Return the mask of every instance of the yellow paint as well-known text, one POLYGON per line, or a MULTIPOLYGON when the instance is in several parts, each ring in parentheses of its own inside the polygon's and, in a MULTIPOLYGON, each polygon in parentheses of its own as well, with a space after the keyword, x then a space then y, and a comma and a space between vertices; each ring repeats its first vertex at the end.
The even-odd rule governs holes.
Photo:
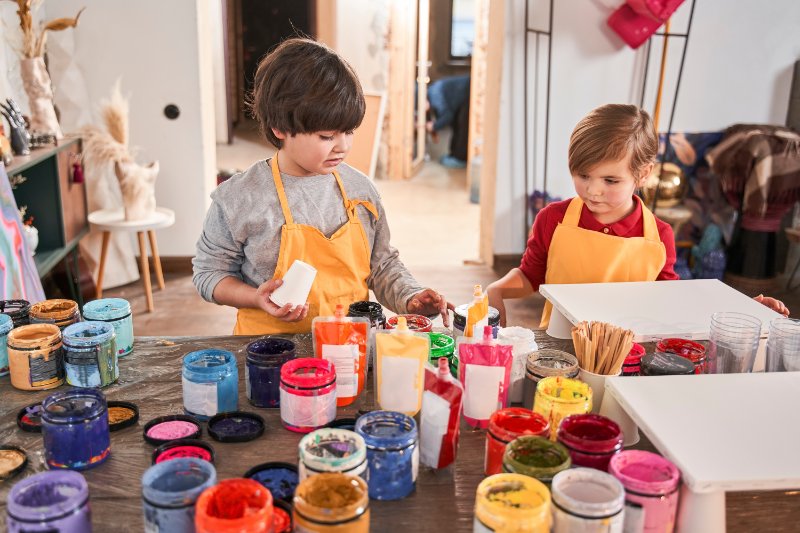
POLYGON ((555 441, 559 425, 562 419, 573 414, 582 414, 590 412, 592 407, 592 388, 587 384, 579 380, 558 376, 545 378, 539 381, 535 393, 533 411, 549 419, 551 429, 550 440, 555 441))
POLYGON ((550 505, 551 501, 549 491, 543 483, 530 477, 518 474, 496 474, 485 479, 479 484, 476 495, 475 518, 484 527, 497 532, 510 533, 546 533, 550 531, 551 519, 550 505))

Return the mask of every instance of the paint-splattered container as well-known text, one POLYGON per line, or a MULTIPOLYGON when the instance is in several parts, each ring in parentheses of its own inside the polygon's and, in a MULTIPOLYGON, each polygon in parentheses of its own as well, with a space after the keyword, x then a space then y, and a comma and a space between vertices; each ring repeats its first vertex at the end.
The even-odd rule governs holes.
POLYGON ((533 411, 539 413, 550 421, 550 439, 555 441, 560 423, 566 417, 575 414, 582 414, 590 412, 592 407, 592 389, 588 384, 575 379, 559 377, 547 377, 538 382, 534 400, 533 411))
POLYGON ((578 362, 575 356, 564 351, 551 349, 542 349, 529 354, 526 363, 525 380, 523 386, 523 397, 522 401, 524 408, 533 409, 535 392, 538 384, 543 378, 559 376, 569 378, 577 377, 579 371, 578 362))
POLYGON ((495 531, 516 531, 528 533, 546 533, 550 532, 551 516, 551 500, 549 491, 544 484, 530 477, 518 474, 495 474, 484 479, 478 486, 476 494, 473 533, 487 533, 495 531))
POLYGON ((534 478, 545 484, 549 485, 556 474, 571 467, 572 463, 569 452, 564 446, 545 437, 527 435, 516 438, 506 446, 502 461, 502 471, 508 473, 515 473, 534 478))
POLYGON ((270 491, 256 481, 249 479, 235 478, 223 480, 216 485, 206 489, 197 500, 195 508, 195 527, 197 533, 244 532, 251 533, 270 533, 273 529, 273 499, 270 491))
POLYGON ((29 314, 31 305, 27 300, 19 299, 13 300, 0 300, 0 312, 11 317, 15 328, 20 326, 29 324, 29 314))
POLYGON ((110 437, 107 404, 103 393, 95 389, 73 389, 52 394, 44 400, 42 414, 42 430, 46 463, 51 469, 58 468, 81 470, 92 468, 104 462, 110 456, 110 437))
POLYGON ((336 418, 336 376, 333 364, 329 360, 313 358, 298 358, 284 364, 281 369, 280 398, 281 423, 289 430, 301 433, 306 433, 325 426, 336 418))
POLYGON ((196 500, 204 490, 216 484, 217 479, 215 467, 207 461, 194 458, 177 458, 156 464, 147 469, 142 477, 142 497, 145 531, 168 532, 194 532, 195 506, 196 500))
POLYGON ((641 345, 637 343, 634 343, 629 353, 624 360, 622 368, 622 376, 636 376, 640 375, 640 366, 642 357, 645 355, 645 348, 641 345))
POLYGON ((62 330, 68 326, 81 320, 78 304, 74 301, 66 299, 51 299, 32 305, 29 314, 29 319, 31 324, 41 323, 54 324, 62 330))
POLYGON ((613 456, 622 450, 623 442, 623 436, 619 426, 612 420, 603 416, 594 414, 581 414, 567 417, 562 422, 557 433, 558 442, 562 444, 569 450, 573 465, 587 467, 607 471, 609 462, 613 456))
POLYGON ((368 533, 370 529, 370 518, 368 488, 366 482, 360 477, 338 473, 325 473, 308 478, 300 483, 295 494, 293 517, 296 531, 312 531, 318 533, 368 533))
POLYGON ((361 436, 353 431, 341 429, 324 428, 312 432, 303 437, 299 444, 299 476, 301 481, 313 475, 324 473, 340 473, 359 476, 367 480, 367 455, 365 441, 361 436))
POLYGON ((485 475, 492 475, 502 472, 503 457, 507 444, 518 437, 526 435, 549 437, 549 422, 543 416, 528 409, 520 408, 505 408, 497 411, 491 415, 487 431, 484 467, 485 475))
POLYGON ((374 411, 361 416, 357 421, 355 431, 364 439, 367 448, 369 491, 369 498, 380 500, 397 500, 407 497, 414 489, 418 472, 419 454, 417 425, 413 418, 401 413, 386 411, 374 411))
POLYGON ((287 339, 267 336, 252 342, 246 347, 245 382, 246 396, 253 406, 267 408, 276 408, 280 406, 280 374, 282 365, 295 358, 296 352, 295 343, 287 339))
POLYGON ((415 331, 421 333, 428 333, 432 331, 433 324, 431 319, 422 315, 412 314, 405 314, 391 317, 387 319, 385 329, 390 330, 397 329, 399 317, 404 317, 409 330, 415 331))
POLYGON ((130 304, 127 300, 119 298, 107 298, 88 302, 83 306, 83 316, 84 320, 100 321, 109 323, 113 326, 116 336, 116 348, 118 357, 123 357, 132 353, 133 349, 134 337, 132 315, 130 304))
POLYGON ((13 327, 13 321, 11 317, 4 314, 0 314, 0 377, 9 374, 9 363, 7 341, 8 334, 13 327))
POLYGON ((183 403, 186 414, 205 420, 219 413, 238 410, 238 373, 235 356, 231 352, 217 349, 205 349, 188 353, 183 359, 182 378, 183 403))
POLYGON ((115 331, 112 325, 102 322, 89 321, 72 324, 63 330, 64 365, 67 383, 72 386, 85 388, 90 387, 105 387, 117 381, 119 374, 117 356, 115 331))
POLYGON ((370 326, 368 352, 368 367, 372 367, 375 355, 375 336, 376 332, 385 328, 387 320, 383 312, 383 308, 380 303, 369 301, 361 301, 350 304, 347 317, 367 317, 370 321, 370 326))
POLYGON ((700 343, 685 339, 675 338, 665 338, 658 342, 655 349, 660 352, 677 354, 691 361, 695 366, 695 374, 702 374, 706 373, 706 348, 700 343))
POLYGON ((92 533, 91 514, 89 506, 89 489, 85 479, 79 472, 63 471, 45 471, 23 479, 12 487, 7 497, 7 525, 10 533, 18 533, 32 531, 48 532, 92 533))
POLYGON ((53 324, 30 324, 13 329, 8 333, 7 344, 11 382, 14 387, 21 390, 46 390, 60 386, 64 381, 64 368, 61 330, 53 324))
POLYGON ((553 508, 553 533, 593 533, 597 532, 622 533, 624 522, 625 491, 621 483, 610 474, 591 468, 574 468, 559 473, 553 478, 551 489, 553 508))
POLYGON ((430 340, 429 361, 434 367, 438 367, 438 362, 439 358, 444 357, 448 359, 448 366, 451 366, 453 361, 455 346, 455 341, 452 336, 444 333, 434 332, 429 332, 430 340))

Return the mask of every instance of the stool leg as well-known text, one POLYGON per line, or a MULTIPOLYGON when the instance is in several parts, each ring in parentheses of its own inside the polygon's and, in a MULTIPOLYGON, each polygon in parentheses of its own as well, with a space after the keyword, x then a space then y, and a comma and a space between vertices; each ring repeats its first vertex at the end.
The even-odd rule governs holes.
POLYGON ((96 298, 98 299, 102 298, 104 270, 110 238, 110 231, 102 231, 102 240, 100 260, 98 270, 96 292, 96 298))
POLYGON ((154 309, 151 284, 150 277, 149 264, 147 250, 145 241, 144 232, 137 232, 140 254, 140 265, 145 291, 148 312, 152 312, 154 309))
POLYGON ((797 286, 792 287, 792 281, 796 274, 800 265, 800 257, 798 257, 798 260, 792 272, 787 281, 786 288, 786 292, 790 292, 794 291, 797 287, 797 286))
POLYGON ((154 230, 149 230, 148 234, 151 252, 153 259, 155 273, 159 288, 164 291, 165 285, 157 244, 156 237, 154 230))

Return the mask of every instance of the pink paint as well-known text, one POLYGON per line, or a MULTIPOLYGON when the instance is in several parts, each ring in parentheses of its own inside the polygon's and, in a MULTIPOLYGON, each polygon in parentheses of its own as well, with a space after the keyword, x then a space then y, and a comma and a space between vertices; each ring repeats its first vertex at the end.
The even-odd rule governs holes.
POLYGON ((621 482, 626 490, 626 502, 640 504, 644 511, 645 521, 644 532, 672 532, 674 528, 679 494, 680 473, 677 467, 668 460, 654 453, 636 450, 621 452, 612 458, 609 465, 609 472, 621 482))
POLYGON ((163 452, 156 458, 155 463, 159 463, 173 459, 189 457, 202 459, 206 461, 212 462, 211 453, 207 450, 198 446, 177 446, 168 449, 163 452))
POLYGON ((165 441, 186 438, 194 434, 198 430, 198 426, 190 422, 174 420, 175 421, 168 421, 157 424, 151 428, 147 433, 148 437, 165 441))

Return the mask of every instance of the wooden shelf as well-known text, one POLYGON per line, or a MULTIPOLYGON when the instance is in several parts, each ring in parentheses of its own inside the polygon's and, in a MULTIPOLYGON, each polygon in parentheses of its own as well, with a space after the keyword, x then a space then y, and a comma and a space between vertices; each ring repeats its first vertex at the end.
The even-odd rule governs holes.
POLYGON ((12 164, 5 168, 9 177, 19 174, 27 169, 44 161, 58 153, 80 142, 80 138, 73 138, 71 139, 62 139, 57 146, 47 146, 31 150, 30 154, 26 156, 15 156, 12 164))

